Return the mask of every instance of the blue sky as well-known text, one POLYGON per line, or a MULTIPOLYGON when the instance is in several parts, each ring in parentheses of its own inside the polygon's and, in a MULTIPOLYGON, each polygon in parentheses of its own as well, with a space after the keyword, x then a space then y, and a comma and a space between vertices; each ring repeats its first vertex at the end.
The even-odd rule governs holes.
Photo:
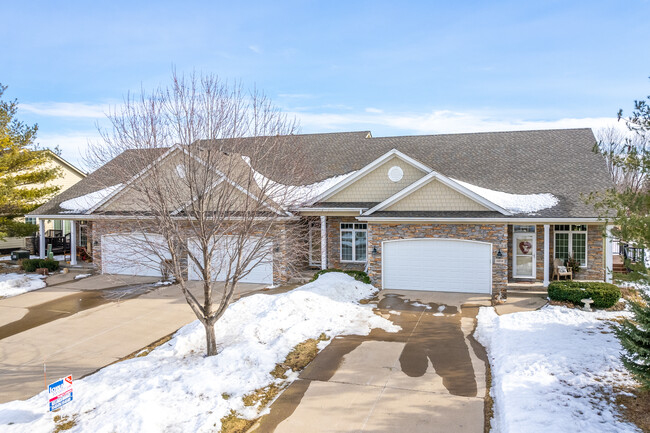
POLYGON ((4 96, 20 99, 22 120, 40 125, 39 141, 43 146, 61 146, 64 157, 78 164, 86 141, 97 137, 95 124, 105 124, 104 113, 111 104, 119 104, 126 93, 167 83, 173 66, 180 72, 198 70, 260 87, 285 111, 298 116, 304 133, 370 129, 375 136, 564 127, 600 127, 612 121, 619 107, 629 111, 633 101, 650 93, 650 46, 647 42, 647 19, 650 15, 650 1, 494 1, 490 2, 342 1, 279 1, 275 2, 169 1, 27 1, 3 2, 0 32, 0 82, 10 86, 4 96))

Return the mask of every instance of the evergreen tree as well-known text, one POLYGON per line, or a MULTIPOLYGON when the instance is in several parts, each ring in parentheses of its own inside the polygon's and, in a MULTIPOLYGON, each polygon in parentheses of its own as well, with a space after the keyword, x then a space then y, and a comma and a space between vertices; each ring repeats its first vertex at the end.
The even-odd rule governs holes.
MULTIPOLYGON (((603 151, 604 147, 600 146, 600 151, 611 164, 626 178, 625 174, 633 174, 635 178, 640 180, 634 188, 629 185, 619 185, 603 194, 594 194, 590 196, 590 201, 594 202, 596 207, 604 211, 604 216, 617 226, 622 240, 634 243, 636 247, 644 248, 647 256, 650 248, 650 96, 634 102, 634 109, 629 117, 623 119, 623 112, 619 109, 618 118, 625 120, 627 126, 636 139, 634 145, 628 140, 623 152, 609 153, 603 151)), ((621 356, 624 365, 646 390, 650 390, 650 277, 645 259, 633 264, 626 260, 626 265, 630 271, 627 275, 615 275, 617 280, 632 282, 641 287, 639 291, 643 301, 630 303, 634 319, 625 321, 615 330, 626 353, 621 356)))
POLYGON ((35 208, 58 191, 59 187, 47 184, 60 176, 60 170, 54 167, 50 168, 44 165, 48 160, 48 150, 40 149, 34 145, 38 125, 29 126, 15 118, 18 110, 17 100, 9 101, 2 100, 2 96, 7 87, 0 84, 0 239, 9 236, 27 236, 36 230, 36 225, 19 222, 14 219, 24 215, 35 208))
POLYGON ((626 353, 621 358, 625 367, 637 380, 645 389, 650 390, 650 297, 647 293, 642 291, 641 295, 645 302, 631 302, 630 304, 634 317, 633 322, 627 319, 615 330, 626 353))

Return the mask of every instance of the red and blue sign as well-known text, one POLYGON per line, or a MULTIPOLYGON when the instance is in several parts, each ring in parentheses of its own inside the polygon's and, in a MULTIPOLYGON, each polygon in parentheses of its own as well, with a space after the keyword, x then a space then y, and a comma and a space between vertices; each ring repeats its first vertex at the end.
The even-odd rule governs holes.
POLYGON ((72 381, 72 376, 70 375, 49 385, 48 388, 49 410, 52 411, 58 409, 73 400, 72 381))

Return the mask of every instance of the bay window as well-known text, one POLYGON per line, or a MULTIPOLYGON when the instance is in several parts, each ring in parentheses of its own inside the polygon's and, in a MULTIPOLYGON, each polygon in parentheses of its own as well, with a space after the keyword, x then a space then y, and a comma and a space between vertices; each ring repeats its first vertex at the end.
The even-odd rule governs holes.
POLYGON ((367 258, 367 224, 355 223, 341 223, 340 228, 340 258, 342 262, 366 262, 367 258))
POLYGON ((567 260, 570 256, 579 262, 582 267, 587 266, 587 225, 554 225, 554 237, 555 241, 554 256, 556 259, 567 260))

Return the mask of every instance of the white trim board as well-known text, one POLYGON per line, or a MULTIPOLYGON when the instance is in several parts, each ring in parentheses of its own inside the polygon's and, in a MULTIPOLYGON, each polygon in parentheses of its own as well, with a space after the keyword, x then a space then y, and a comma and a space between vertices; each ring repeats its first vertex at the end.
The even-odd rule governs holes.
POLYGON ((380 211, 394 204, 433 181, 437 180, 443 184, 468 198, 492 210, 508 216, 512 215, 512 213, 492 202, 480 195, 459 184, 451 179, 439 173, 432 171, 427 175, 370 209, 363 213, 363 216, 368 216, 377 211, 380 211))
POLYGON ((429 167, 403 153, 396 149, 392 149, 392 150, 379 157, 356 172, 330 188, 308 202, 308 204, 316 203, 325 200, 340 191, 349 186, 393 157, 397 157, 426 173, 431 173, 433 170, 429 167))

